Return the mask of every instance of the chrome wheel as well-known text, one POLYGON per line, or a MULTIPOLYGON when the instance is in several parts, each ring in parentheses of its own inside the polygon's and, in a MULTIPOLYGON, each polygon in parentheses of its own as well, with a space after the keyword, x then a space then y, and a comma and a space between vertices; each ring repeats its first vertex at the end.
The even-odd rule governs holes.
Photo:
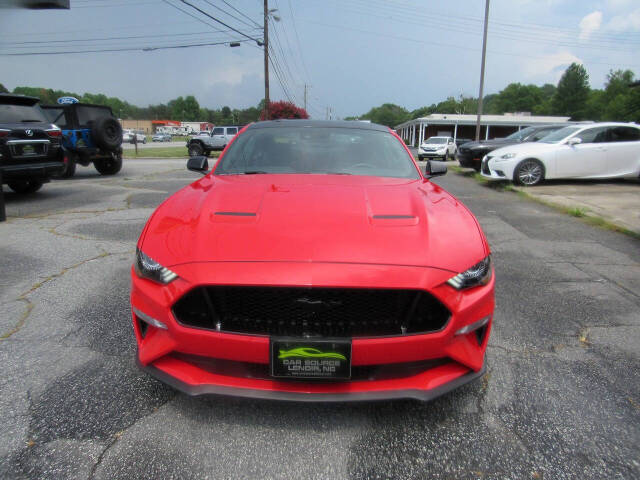
POLYGON ((534 185, 538 183, 542 180, 543 174, 543 168, 541 164, 537 161, 533 160, 527 160, 521 164, 518 168, 517 175, 518 183, 525 185, 534 185))

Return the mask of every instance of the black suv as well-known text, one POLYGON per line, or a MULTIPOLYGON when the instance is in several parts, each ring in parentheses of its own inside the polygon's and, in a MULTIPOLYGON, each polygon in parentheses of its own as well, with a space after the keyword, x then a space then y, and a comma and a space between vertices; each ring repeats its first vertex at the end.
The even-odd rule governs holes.
POLYGON ((2 171, 2 181, 17 193, 31 193, 40 189, 43 184, 49 181, 51 177, 61 173, 65 167, 64 154, 60 144, 62 131, 48 120, 38 103, 38 98, 18 95, 0 94, 0 167, 2 171))
POLYGON ((513 144, 528 142, 536 142, 551 133, 567 126, 569 124, 556 125, 547 125, 527 127, 512 134, 504 138, 465 143, 459 146, 456 153, 456 158, 462 167, 469 168, 473 168, 479 172, 481 168, 481 162, 483 157, 490 152, 496 149, 513 144))
POLYGON ((122 169, 122 129, 120 123, 113 115, 111 108, 107 106, 78 103, 61 105, 41 106, 50 121, 62 129, 62 146, 66 152, 68 159, 65 169, 61 176, 65 178, 73 177, 77 164, 88 166, 92 163, 101 175, 114 175, 122 169))

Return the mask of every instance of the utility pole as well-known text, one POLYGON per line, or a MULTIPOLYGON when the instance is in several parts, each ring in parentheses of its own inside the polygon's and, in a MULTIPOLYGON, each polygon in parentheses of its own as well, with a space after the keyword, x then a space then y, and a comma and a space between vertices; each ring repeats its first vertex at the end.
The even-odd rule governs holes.
POLYGON ((483 110, 483 90, 484 80, 485 64, 486 54, 487 32, 488 26, 489 6, 490 0, 486 0, 485 10, 484 27, 483 40, 482 55, 481 68, 480 83, 478 103, 478 107, 475 140, 479 142, 481 123, 481 118, 483 110))
POLYGON ((264 0, 264 46, 263 44, 264 52, 264 61, 265 103, 265 119, 268 120, 269 118, 270 101, 269 92, 269 60, 268 45, 269 47, 268 38, 268 20, 269 16, 268 5, 268 0, 264 0))
POLYGON ((304 109, 306 112, 307 108, 307 99, 308 87, 306 83, 304 85, 304 109))

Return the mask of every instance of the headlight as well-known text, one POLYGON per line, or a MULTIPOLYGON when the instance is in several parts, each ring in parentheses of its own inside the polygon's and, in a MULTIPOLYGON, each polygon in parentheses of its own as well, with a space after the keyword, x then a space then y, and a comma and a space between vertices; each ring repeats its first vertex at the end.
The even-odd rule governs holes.
POLYGON ((497 162, 499 162, 510 159, 515 157, 517 155, 514 153, 507 153, 497 158, 495 158, 493 159, 497 162))
POLYGON ((139 249, 136 249, 135 271, 138 276, 163 284, 167 284, 176 279, 177 275, 148 256, 139 249))
POLYGON ((489 255, 484 259, 464 272, 463 272, 453 277, 447 281, 449 285, 459 290, 481 285, 486 285, 489 281, 491 277, 491 260, 489 255))

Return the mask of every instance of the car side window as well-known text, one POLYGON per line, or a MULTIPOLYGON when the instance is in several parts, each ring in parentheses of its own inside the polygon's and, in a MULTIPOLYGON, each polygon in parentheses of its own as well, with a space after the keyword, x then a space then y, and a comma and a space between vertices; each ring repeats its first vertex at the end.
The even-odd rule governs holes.
POLYGON ((227 128, 227 135, 236 135, 238 131, 237 127, 231 127, 227 128))
POLYGON ((537 132, 527 139, 527 141, 536 142, 541 139, 543 138, 553 131, 555 130, 551 129, 545 129, 537 132))
POLYGON ((615 127, 610 129, 610 142, 621 142, 640 141, 640 129, 632 127, 615 127))
POLYGON ((595 128, 587 129, 575 135, 576 138, 580 138, 582 140, 581 144, 590 143, 602 143, 608 141, 608 127, 597 127, 595 128))
POLYGON ((213 131, 212 135, 224 135, 224 128, 222 127, 216 127, 218 128, 214 128, 213 131))

